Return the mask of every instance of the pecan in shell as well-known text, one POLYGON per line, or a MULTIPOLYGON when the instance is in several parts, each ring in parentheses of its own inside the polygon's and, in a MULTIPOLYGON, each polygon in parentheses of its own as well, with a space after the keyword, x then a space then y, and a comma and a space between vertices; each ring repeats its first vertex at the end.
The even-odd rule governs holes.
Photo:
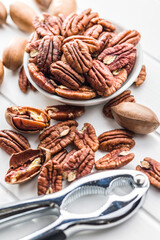
POLYGON ((19 73, 19 78, 18 82, 20 90, 24 93, 26 93, 28 89, 29 88, 35 92, 36 91, 37 91, 34 87, 29 81, 25 73, 24 68, 23 66, 22 66, 19 73))
POLYGON ((146 78, 146 69, 145 65, 143 65, 139 74, 136 80, 135 81, 136 86, 139 87, 141 85, 142 85, 146 78))

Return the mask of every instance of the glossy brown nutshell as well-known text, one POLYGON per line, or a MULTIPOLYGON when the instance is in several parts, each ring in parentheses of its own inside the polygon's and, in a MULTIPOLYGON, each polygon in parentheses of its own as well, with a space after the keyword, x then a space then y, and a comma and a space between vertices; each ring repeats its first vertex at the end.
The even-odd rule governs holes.
POLYGON ((135 102, 135 99, 133 95, 131 95, 131 91, 129 90, 127 90, 125 91, 116 97, 106 103, 103 108, 103 113, 104 113, 106 117, 113 118, 112 112, 111 111, 111 107, 115 106, 122 102, 135 102))
POLYGON ((115 149, 118 149, 122 147, 126 147, 130 149, 135 146, 135 141, 131 138, 133 138, 133 133, 127 130, 121 129, 117 129, 109 131, 103 133, 98 137, 100 145, 99 146, 100 149, 104 151, 109 151, 109 152, 115 149))
POLYGON ((54 160, 50 160, 44 164, 41 170, 40 174, 38 178, 38 195, 40 195, 51 194, 61 190, 62 188, 62 173, 60 165, 53 161, 54 160))
POLYGON ((14 106, 6 109, 6 111, 5 116, 8 123, 9 124, 13 127, 19 131, 25 132, 28 133, 34 133, 42 130, 50 125, 50 118, 43 110, 35 108, 29 107, 14 106))
POLYGON ((55 120, 62 121, 70 120, 71 119, 75 119, 79 117, 84 114, 85 110, 85 108, 80 106, 63 105, 54 105, 52 106, 47 106, 45 109, 45 110, 50 117, 51 118, 55 120))
POLYGON ((148 176, 150 183, 154 186, 158 188, 160 188, 160 163, 153 159, 148 157, 147 157, 142 161, 141 162, 141 167, 139 164, 136 168, 136 170, 140 171, 144 173, 148 176))
POLYGON ((134 154, 132 153, 130 153, 129 149, 125 147, 121 147, 123 148, 116 149, 108 153, 97 161, 95 163, 95 167, 97 170, 101 170, 114 169, 120 168, 126 165, 131 161, 133 160, 134 156, 134 154))
POLYGON ((18 82, 20 90, 24 93, 26 93, 29 88, 34 91, 37 91, 34 87, 29 81, 25 73, 24 68, 23 66, 22 66, 19 73, 19 78, 18 82))
POLYGON ((99 141, 94 128, 91 124, 87 123, 84 123, 84 126, 81 131, 76 130, 75 135, 74 142, 75 146, 79 149, 81 149, 88 146, 95 152, 98 150, 99 145, 99 141))
POLYGON ((0 133, 0 148, 1 148, 10 155, 14 153, 17 153, 25 150, 31 147, 28 141, 23 135, 10 130, 1 130, 0 133))
POLYGON ((51 127, 47 129, 42 133, 41 133, 39 137, 40 141, 39 148, 41 147, 46 148, 50 150, 52 154, 54 154, 60 151, 64 148, 68 146, 74 140, 76 127, 79 124, 75 121, 73 120, 70 120, 62 122, 56 124, 51 127))
POLYGON ((26 181, 32 178, 38 174, 43 164, 50 159, 50 152, 46 150, 39 149, 37 150, 32 149, 28 149, 22 152, 13 154, 10 159, 10 168, 7 173, 5 177, 5 181, 8 183, 12 184, 25 182, 26 181))
POLYGON ((146 69, 145 65, 143 65, 139 74, 136 80, 135 81, 136 86, 138 87, 143 84, 146 78, 146 69))

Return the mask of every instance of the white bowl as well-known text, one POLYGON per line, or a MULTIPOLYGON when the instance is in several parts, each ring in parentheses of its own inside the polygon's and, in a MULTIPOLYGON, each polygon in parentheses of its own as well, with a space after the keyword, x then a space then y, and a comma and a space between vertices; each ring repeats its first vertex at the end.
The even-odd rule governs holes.
MULTIPOLYGON (((47 97, 65 104, 81 106, 89 106, 96 105, 107 102, 120 94, 131 86, 136 79, 140 71, 142 66, 143 56, 143 52, 140 44, 138 44, 136 48, 137 48, 137 56, 135 64, 132 70, 127 79, 117 91, 111 95, 107 97, 103 97, 95 98, 87 100, 72 100, 56 95, 52 94, 47 92, 41 88, 34 82, 30 76, 28 69, 28 64, 29 56, 30 55, 25 52, 23 61, 25 73, 26 73, 27 77, 33 86, 41 93, 47 97)), ((120 32, 125 30, 126 29, 119 25, 114 23, 114 24, 116 27, 116 32, 120 32)))

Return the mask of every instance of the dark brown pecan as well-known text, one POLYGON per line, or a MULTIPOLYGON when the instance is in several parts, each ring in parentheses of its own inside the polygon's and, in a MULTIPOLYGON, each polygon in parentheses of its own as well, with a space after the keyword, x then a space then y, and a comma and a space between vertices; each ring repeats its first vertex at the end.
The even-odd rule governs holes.
POLYGON ((59 62, 53 63, 51 64, 50 69, 51 73, 55 80, 55 81, 60 83, 71 89, 76 90, 80 87, 85 80, 84 76, 82 76, 79 74, 67 64, 62 61, 57 61, 59 62))
POLYGON ((114 34, 115 36, 115 33, 106 32, 102 32, 98 38, 97 41, 98 39, 99 49, 99 53, 101 53, 106 47, 109 41, 109 39, 111 39, 114 34))
POLYGON ((121 44, 120 44, 113 47, 107 48, 98 56, 98 59, 108 66, 111 71, 113 71, 119 69, 120 69, 126 65, 130 62, 130 56, 133 52, 135 55, 135 59, 136 57, 136 49, 135 49, 133 44, 125 43, 121 44))
POLYGON ((60 85, 62 86, 57 87, 55 90, 56 93, 61 96, 65 98, 76 100, 86 100, 94 98, 97 96, 96 92, 94 90, 87 86, 84 86, 84 85, 80 87, 77 91, 69 89, 67 87, 60 85))
POLYGON ((67 43, 63 45, 62 49, 66 60, 69 65, 76 71, 81 74, 88 72, 89 70, 92 66, 92 60, 91 56, 89 52, 89 50, 85 43, 80 40, 75 40, 71 42, 67 42, 67 43))
POLYGON ((32 178, 39 173, 41 168, 44 163, 50 159, 50 152, 46 150, 38 149, 40 150, 28 149, 22 152, 13 154, 10 159, 10 168, 7 173, 5 177, 5 181, 8 183, 12 184, 25 182, 26 181, 32 178))
POLYGON ((52 80, 51 80, 46 77, 45 77, 43 73, 39 71, 38 67, 33 63, 29 63, 31 64, 28 64, 28 69, 31 77, 34 82, 41 88, 46 91, 50 93, 54 93, 55 92, 55 88, 53 84, 52 80))
POLYGON ((108 153, 97 161, 95 163, 95 167, 97 170, 101 170, 112 169, 120 168, 126 165, 131 161, 132 161, 135 155, 132 153, 130 153, 129 149, 124 147, 118 149, 116 149, 108 153))
POLYGON ((34 133, 42 130, 50 125, 50 118, 43 110, 35 108, 29 107, 14 106, 6 109, 5 116, 8 123, 9 124, 13 127, 19 131, 30 133, 34 133))
POLYGON ((56 162, 52 160, 49 160, 48 162, 44 164, 41 170, 40 174, 38 178, 38 195, 42 195, 51 194, 56 192, 62 190, 62 173, 60 165, 56 162))
POLYGON ((148 157, 147 157, 142 161, 141 162, 141 167, 139 164, 136 168, 136 170, 140 171, 144 173, 148 176, 150 183, 154 186, 158 188, 160 188, 160 163, 153 159, 148 157))
POLYGON ((63 163, 68 153, 66 149, 63 150, 56 154, 51 158, 52 160, 52 161, 56 162, 60 165, 62 166, 63 163))
POLYGON ((141 37, 140 33, 138 31, 134 30, 127 30, 125 31, 124 31, 118 34, 111 38, 108 44, 108 47, 110 47, 114 46, 118 44, 127 43, 133 44, 134 46, 137 45, 141 37))
POLYGON ((72 120, 68 120, 68 121, 61 122, 45 130, 39 137, 40 141, 39 148, 41 147, 46 148, 50 150, 52 154, 54 154, 60 151, 67 146, 74 140, 76 127, 78 125, 76 121, 72 120))
POLYGON ((103 27, 101 25, 95 24, 97 25, 94 25, 86 30, 84 33, 84 36, 88 36, 92 37, 96 39, 98 39, 98 38, 103 31, 103 27))
POLYGON ((69 156, 63 165, 63 168, 64 172, 67 171, 67 177, 69 182, 73 181, 90 173, 92 169, 95 162, 95 156, 94 152, 89 148, 90 147, 86 148, 85 147, 80 150, 75 152, 69 156))
POLYGON ((75 146, 79 149, 81 149, 85 147, 89 146, 94 152, 98 150, 99 145, 99 141, 94 128, 91 124, 87 123, 84 123, 84 126, 81 131, 76 130, 75 135, 74 142, 75 146))
POLYGON ((75 119, 79 117, 83 114, 84 114, 85 110, 85 108, 80 106, 63 105, 54 105, 52 106, 47 106, 45 109, 45 110, 50 117, 55 120, 62 121, 70 120, 71 119, 75 119))
POLYGON ((25 150, 31 147, 28 141, 23 135, 10 130, 1 130, 0 133, 0 147, 6 152, 10 155, 14 153, 17 153, 25 150))
POLYGON ((103 113, 104 113, 106 117, 113 118, 112 112, 111 111, 111 107, 115 106, 122 102, 135 102, 135 99, 133 95, 131 95, 131 91, 129 90, 127 90, 125 91, 105 104, 103 108, 103 113))
POLYGON ((33 50, 37 49, 37 48, 39 45, 40 38, 38 34, 36 33, 38 32, 33 32, 30 36, 26 45, 25 51, 28 53, 29 53, 33 50))
POLYGON ((22 66, 19 73, 19 78, 18 83, 20 88, 23 93, 26 93, 28 89, 29 88, 34 91, 37 91, 34 87, 29 81, 25 73, 24 68, 23 66, 22 66))
POLYGON ((142 85, 146 78, 146 69, 145 65, 143 65, 139 74, 136 80, 135 81, 136 86, 139 87, 141 85, 142 85))
POLYGON ((109 151, 109 152, 115 149, 121 148, 122 147, 126 147, 130 149, 135 146, 135 141, 131 138, 133 138, 133 133, 127 130, 121 129, 117 129, 109 131, 103 133, 98 137, 100 145, 99 146, 100 149, 105 151, 109 151))

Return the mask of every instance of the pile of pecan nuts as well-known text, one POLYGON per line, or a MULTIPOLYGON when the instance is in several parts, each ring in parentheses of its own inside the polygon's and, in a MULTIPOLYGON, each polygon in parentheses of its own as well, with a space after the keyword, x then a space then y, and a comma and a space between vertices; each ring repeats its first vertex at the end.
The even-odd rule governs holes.
POLYGON ((99 17, 98 13, 91 12, 91 9, 87 9, 80 14, 73 13, 66 17, 62 15, 57 16, 53 16, 48 13, 43 13, 41 17, 37 16, 34 18, 33 23, 35 30, 31 36, 26 47, 26 52, 29 53, 29 62, 28 67, 31 78, 39 87, 52 94, 56 94, 66 98, 84 100, 99 97, 106 97, 117 91, 126 80, 133 68, 136 60, 136 45, 140 39, 140 33, 135 30, 128 30, 118 33, 115 32, 116 28, 112 23, 99 17))

